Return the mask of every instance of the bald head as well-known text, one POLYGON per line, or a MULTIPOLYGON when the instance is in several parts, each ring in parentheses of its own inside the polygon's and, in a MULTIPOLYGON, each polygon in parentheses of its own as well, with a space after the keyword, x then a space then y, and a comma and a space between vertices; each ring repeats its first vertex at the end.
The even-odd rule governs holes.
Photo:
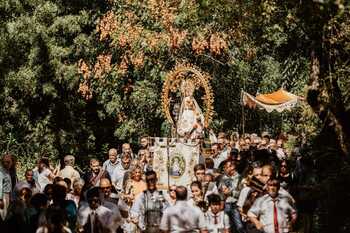
POLYGON ((101 178, 100 181, 100 188, 109 187, 111 186, 111 183, 109 179, 107 178, 101 178))
POLYGON ((112 186, 110 180, 106 178, 101 178, 100 181, 100 186, 99 184, 100 189, 103 193, 104 197, 106 198, 110 197, 111 192, 112 188, 112 186))

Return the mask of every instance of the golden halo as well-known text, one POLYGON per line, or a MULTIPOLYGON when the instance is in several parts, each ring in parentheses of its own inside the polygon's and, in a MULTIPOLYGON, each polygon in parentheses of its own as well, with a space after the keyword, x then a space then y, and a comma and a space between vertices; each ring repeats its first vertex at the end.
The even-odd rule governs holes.
POLYGON ((166 118, 170 123, 174 125, 174 121, 171 116, 170 111, 170 100, 169 96, 170 92, 175 92, 181 88, 180 85, 182 80, 187 79, 191 79, 195 85, 195 88, 198 89, 201 87, 204 89, 205 93, 203 100, 205 105, 203 110, 204 114, 204 127, 207 128, 210 123, 212 119, 213 113, 213 107, 214 97, 213 93, 212 88, 209 81, 211 78, 208 74, 204 72, 200 72, 198 68, 194 68, 194 67, 188 64, 181 64, 176 66, 174 70, 171 71, 167 74, 166 79, 163 85, 162 96, 162 104, 163 112, 166 118))

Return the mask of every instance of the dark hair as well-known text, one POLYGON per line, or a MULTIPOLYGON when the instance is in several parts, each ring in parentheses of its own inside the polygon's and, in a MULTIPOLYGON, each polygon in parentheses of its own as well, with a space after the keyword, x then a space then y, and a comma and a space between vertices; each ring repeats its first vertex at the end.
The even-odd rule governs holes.
POLYGON ((41 193, 38 193, 34 194, 30 200, 30 204, 36 209, 40 209, 40 207, 47 205, 48 199, 48 198, 45 194, 41 193))
POLYGON ((71 178, 70 180, 67 176, 66 178, 63 179, 66 183, 69 189, 70 189, 70 188, 72 184, 71 178))
POLYGON ((178 186, 176 189, 176 199, 179 200, 187 200, 187 188, 183 186, 178 186))
POLYGON ((39 163, 43 163, 44 164, 49 168, 50 167, 49 164, 49 158, 46 157, 42 157, 39 161, 39 163))
POLYGON ((207 196, 209 204, 209 205, 214 204, 220 204, 221 202, 221 197, 217 194, 211 194, 207 196))
POLYGON ((86 195, 87 199, 87 200, 91 199, 95 197, 98 197, 99 199, 100 195, 99 189, 98 187, 94 187, 88 190, 86 195))
POLYGON ((197 181, 193 181, 190 186, 192 189, 193 186, 197 186, 200 190, 202 190, 202 186, 201 182, 197 181))
POLYGON ((156 172, 153 170, 149 170, 145 172, 145 176, 147 176, 145 177, 153 175, 157 176, 156 172))
POLYGON ((198 171, 199 170, 205 170, 205 165, 203 164, 196 164, 194 167, 194 172, 198 171))
POLYGON ((214 162, 212 158, 205 158, 205 167, 208 169, 213 169, 214 167, 214 162))

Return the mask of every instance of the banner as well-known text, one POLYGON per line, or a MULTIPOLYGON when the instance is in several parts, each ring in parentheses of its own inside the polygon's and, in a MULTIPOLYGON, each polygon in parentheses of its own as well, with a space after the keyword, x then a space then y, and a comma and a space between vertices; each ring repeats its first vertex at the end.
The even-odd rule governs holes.
POLYGON ((199 145, 198 140, 188 141, 183 139, 167 138, 155 138, 154 142, 153 151, 153 169, 157 174, 158 180, 158 184, 160 189, 167 189, 169 185, 182 185, 187 187, 193 180, 194 176, 193 167, 198 163, 199 159, 199 145))

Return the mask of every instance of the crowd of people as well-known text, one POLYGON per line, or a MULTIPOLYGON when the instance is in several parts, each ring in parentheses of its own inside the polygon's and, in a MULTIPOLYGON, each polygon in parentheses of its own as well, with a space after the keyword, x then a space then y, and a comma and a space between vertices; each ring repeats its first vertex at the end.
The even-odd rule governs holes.
POLYGON ((267 133, 261 136, 254 134, 228 138, 225 133, 219 133, 209 149, 203 149, 198 162, 193 168, 194 174, 193 183, 180 185, 169 184, 168 190, 160 189, 157 185, 157 174, 152 168, 153 149, 150 137, 141 137, 138 152, 134 153, 130 144, 124 142, 119 151, 116 147, 109 149, 106 161, 101 161, 97 158, 91 159, 88 170, 82 173, 75 169, 75 157, 71 155, 64 156, 64 165, 62 169, 52 168, 49 159, 45 157, 40 158, 36 167, 25 171, 25 180, 18 180, 15 167, 15 156, 8 153, 2 156, 0 168, 0 232, 48 232, 84 232, 88 233, 117 232, 210 232, 264 233, 311 232, 313 212, 317 205, 311 194, 317 181, 312 169, 313 163, 305 157, 296 149, 291 153, 286 151, 284 147, 285 138, 272 139, 267 133))

